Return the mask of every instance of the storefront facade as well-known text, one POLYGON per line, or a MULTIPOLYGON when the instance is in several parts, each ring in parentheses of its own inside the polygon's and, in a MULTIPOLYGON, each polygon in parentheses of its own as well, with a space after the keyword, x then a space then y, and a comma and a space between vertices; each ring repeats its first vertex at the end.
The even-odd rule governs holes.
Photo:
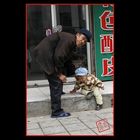
POLYGON ((92 38, 91 42, 86 44, 86 47, 75 50, 77 57, 73 57, 71 63, 67 67, 67 77, 73 77, 74 73, 74 68, 81 66, 87 67, 89 72, 89 73, 93 73, 102 80, 112 80, 113 73, 114 69, 113 70, 114 60, 113 53, 114 49, 113 36, 114 23, 113 12, 113 5, 75 5, 77 4, 71 5, 48 5, 44 4, 42 5, 26 4, 26 24, 27 38, 26 36, 27 42, 27 50, 29 55, 26 57, 32 59, 27 59, 28 65, 27 69, 28 71, 28 80, 40 80, 44 79, 44 74, 37 63, 35 62, 34 58, 31 53, 33 48, 46 36, 48 36, 55 32, 62 32, 60 31, 69 32, 74 34, 82 28, 86 28, 90 30, 93 34, 93 38, 92 38), (40 75, 37 79, 35 75, 40 75), (107 10, 109 12, 103 12, 107 10), (103 41, 105 43, 99 43, 103 41), (109 42, 109 45, 106 44, 109 42))

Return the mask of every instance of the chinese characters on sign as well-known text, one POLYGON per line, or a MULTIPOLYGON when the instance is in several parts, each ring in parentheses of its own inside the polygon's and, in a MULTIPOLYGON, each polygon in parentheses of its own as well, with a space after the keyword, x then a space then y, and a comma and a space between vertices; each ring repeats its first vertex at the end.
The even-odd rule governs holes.
POLYGON ((114 57, 112 55, 110 59, 106 58, 102 60, 103 67, 103 71, 102 76, 112 76, 114 71, 114 60, 113 62, 114 57))
POLYGON ((103 12, 103 14, 99 17, 100 19, 100 24, 102 29, 105 30, 113 30, 114 20, 114 18, 112 14, 114 14, 109 10, 110 11, 107 10, 103 12))
POLYGON ((101 79, 102 80, 112 80, 112 77, 114 73, 114 58, 113 54, 114 50, 114 38, 113 34, 114 28, 114 15, 112 9, 113 11, 113 5, 107 5, 107 4, 105 5, 95 6, 93 10, 94 18, 94 26, 95 34, 94 39, 95 37, 95 42, 96 60, 96 73, 97 77, 101 79))

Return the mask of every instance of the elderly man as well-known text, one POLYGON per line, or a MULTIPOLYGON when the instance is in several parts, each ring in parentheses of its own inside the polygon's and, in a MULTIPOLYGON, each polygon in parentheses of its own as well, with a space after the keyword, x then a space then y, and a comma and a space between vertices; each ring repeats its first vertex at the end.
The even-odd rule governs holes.
POLYGON ((45 73, 49 83, 51 100, 51 107, 52 111, 51 116, 53 118, 62 117, 66 117, 70 116, 70 113, 69 112, 65 112, 61 107, 61 96, 63 92, 63 82, 66 82, 67 80, 66 76, 64 72, 65 62, 66 62, 71 59, 72 53, 75 49, 75 47, 82 47, 86 45, 86 42, 89 42, 92 36, 91 32, 86 29, 83 28, 83 29, 76 33, 76 35, 70 33, 62 32, 56 32, 49 36, 44 38, 34 49, 33 53, 36 60, 38 62, 45 73))

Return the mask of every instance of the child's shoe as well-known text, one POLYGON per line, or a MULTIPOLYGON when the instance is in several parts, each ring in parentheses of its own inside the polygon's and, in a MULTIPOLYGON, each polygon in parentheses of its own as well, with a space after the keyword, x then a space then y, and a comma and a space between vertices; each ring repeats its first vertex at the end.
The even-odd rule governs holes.
POLYGON ((101 109, 102 109, 102 103, 101 105, 97 104, 95 111, 96 109, 97 111, 101 109))

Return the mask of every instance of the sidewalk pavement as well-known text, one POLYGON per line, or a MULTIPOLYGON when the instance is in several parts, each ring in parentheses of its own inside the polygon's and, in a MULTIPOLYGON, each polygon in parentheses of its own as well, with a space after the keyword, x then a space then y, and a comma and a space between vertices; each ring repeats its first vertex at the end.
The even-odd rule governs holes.
POLYGON ((109 108, 102 109, 98 111, 94 110, 85 111, 77 112, 71 112, 71 116, 67 117, 57 118, 51 118, 50 115, 48 115, 37 117, 31 117, 27 118, 27 130, 26 135, 29 136, 82 136, 114 136, 114 120, 113 115, 114 115, 112 106, 109 108))

